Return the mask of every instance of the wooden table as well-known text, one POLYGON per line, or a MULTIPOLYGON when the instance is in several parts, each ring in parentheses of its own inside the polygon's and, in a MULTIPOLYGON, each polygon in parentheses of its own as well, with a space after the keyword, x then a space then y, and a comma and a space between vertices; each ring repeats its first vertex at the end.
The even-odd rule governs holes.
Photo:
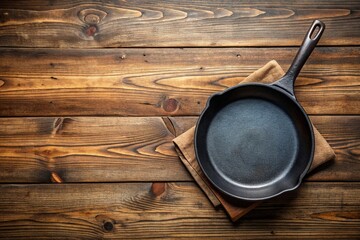
POLYGON ((19 1, 1 0, 0 6, 0 238, 13 239, 61 239, 170 238, 261 239, 268 237, 276 239, 311 238, 360 239, 360 1, 330 1, 250 1, 167 1, 113 0, 101 2, 95 1, 19 1), (315 125, 335 150, 338 158, 308 177, 299 190, 264 203, 235 224, 231 223, 222 209, 214 209, 176 156, 171 140, 194 125, 209 95, 235 84, 270 60, 275 59, 287 70, 312 20, 320 18, 327 24, 327 28, 317 48, 302 71, 296 85, 296 94, 315 125))

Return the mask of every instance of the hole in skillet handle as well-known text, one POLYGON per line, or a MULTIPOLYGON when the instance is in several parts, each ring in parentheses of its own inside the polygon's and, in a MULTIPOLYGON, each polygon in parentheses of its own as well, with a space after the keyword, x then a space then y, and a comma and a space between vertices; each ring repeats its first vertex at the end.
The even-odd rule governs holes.
POLYGON ((311 31, 310 37, 312 40, 316 39, 316 38, 319 33, 321 26, 317 25, 316 25, 312 32, 311 31))
POLYGON ((288 93, 295 98, 294 91, 294 83, 296 79, 302 68, 311 54, 321 37, 325 29, 325 24, 319 20, 314 20, 306 35, 290 67, 285 75, 279 80, 273 83, 272 85, 280 88, 284 90, 288 93))

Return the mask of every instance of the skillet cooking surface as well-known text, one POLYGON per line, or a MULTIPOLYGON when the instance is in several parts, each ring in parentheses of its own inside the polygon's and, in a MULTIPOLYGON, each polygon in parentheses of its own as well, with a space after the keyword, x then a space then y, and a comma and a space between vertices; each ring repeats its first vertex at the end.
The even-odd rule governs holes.
POLYGON ((212 97, 206 110, 199 120, 195 142, 200 165, 210 180, 222 191, 236 197, 246 199, 259 198, 272 195, 296 186, 301 182, 292 176, 301 176, 309 166, 308 159, 312 157, 312 131, 310 123, 300 107, 293 98, 282 92, 277 87, 261 84, 249 84, 227 90, 223 94, 212 97))
POLYGON ((244 186, 256 186, 270 183, 285 173, 287 169, 293 165, 297 152, 298 138, 294 125, 286 112, 274 104, 258 98, 252 98, 248 99, 242 99, 233 102, 223 107, 213 119, 210 125, 206 140, 211 163, 218 168, 219 174, 244 186), (259 177, 254 178, 254 175, 259 177))

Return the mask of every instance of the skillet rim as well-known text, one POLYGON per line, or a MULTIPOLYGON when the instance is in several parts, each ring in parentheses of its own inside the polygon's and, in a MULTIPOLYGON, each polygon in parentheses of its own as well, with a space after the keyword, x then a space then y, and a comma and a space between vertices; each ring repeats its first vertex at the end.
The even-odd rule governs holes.
POLYGON ((272 198, 282 194, 286 192, 292 191, 296 189, 301 185, 302 181, 309 170, 314 158, 315 142, 314 132, 312 124, 307 114, 294 95, 291 94, 287 91, 281 87, 274 84, 276 82, 268 84, 260 83, 249 83, 239 84, 224 90, 224 91, 214 93, 208 98, 207 102, 198 119, 196 125, 194 139, 194 145, 195 153, 196 157, 201 169, 204 173, 206 177, 211 183, 217 189, 226 195, 235 199, 241 200, 252 201, 264 200, 272 198), (246 87, 247 86, 259 86, 272 89, 284 95, 298 107, 304 116, 310 132, 311 142, 311 150, 309 159, 307 164, 300 176, 297 176, 297 180, 295 185, 284 189, 276 193, 269 196, 259 197, 245 197, 234 194, 227 191, 218 186, 209 176, 201 162, 198 152, 198 146, 197 142, 198 136, 199 126, 204 115, 211 105, 211 102, 214 97, 223 95, 238 88, 246 87))

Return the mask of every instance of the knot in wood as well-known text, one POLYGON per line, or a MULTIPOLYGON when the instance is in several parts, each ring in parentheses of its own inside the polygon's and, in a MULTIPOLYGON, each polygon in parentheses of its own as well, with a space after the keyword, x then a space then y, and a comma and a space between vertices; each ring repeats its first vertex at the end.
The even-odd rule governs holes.
POLYGON ((163 103, 163 109, 167 112, 173 112, 177 110, 179 106, 179 102, 176 99, 172 98, 168 98, 170 99, 165 99, 163 103))
POLYGON ((85 9, 81 10, 78 14, 79 19, 84 22, 88 24, 99 24, 107 15, 107 13, 105 11, 97 9, 89 8, 91 9, 85 9))
POLYGON ((98 15, 94 14, 89 14, 85 16, 84 21, 89 24, 98 24, 100 21, 100 17, 98 15))
POLYGON ((157 183, 153 183, 151 187, 151 192, 153 195, 153 196, 157 197, 161 195, 165 192, 166 188, 166 184, 162 182, 155 182, 157 183))
POLYGON ((85 31, 86 35, 90 37, 94 36, 97 31, 97 27, 93 25, 89 26, 85 29, 85 31))

